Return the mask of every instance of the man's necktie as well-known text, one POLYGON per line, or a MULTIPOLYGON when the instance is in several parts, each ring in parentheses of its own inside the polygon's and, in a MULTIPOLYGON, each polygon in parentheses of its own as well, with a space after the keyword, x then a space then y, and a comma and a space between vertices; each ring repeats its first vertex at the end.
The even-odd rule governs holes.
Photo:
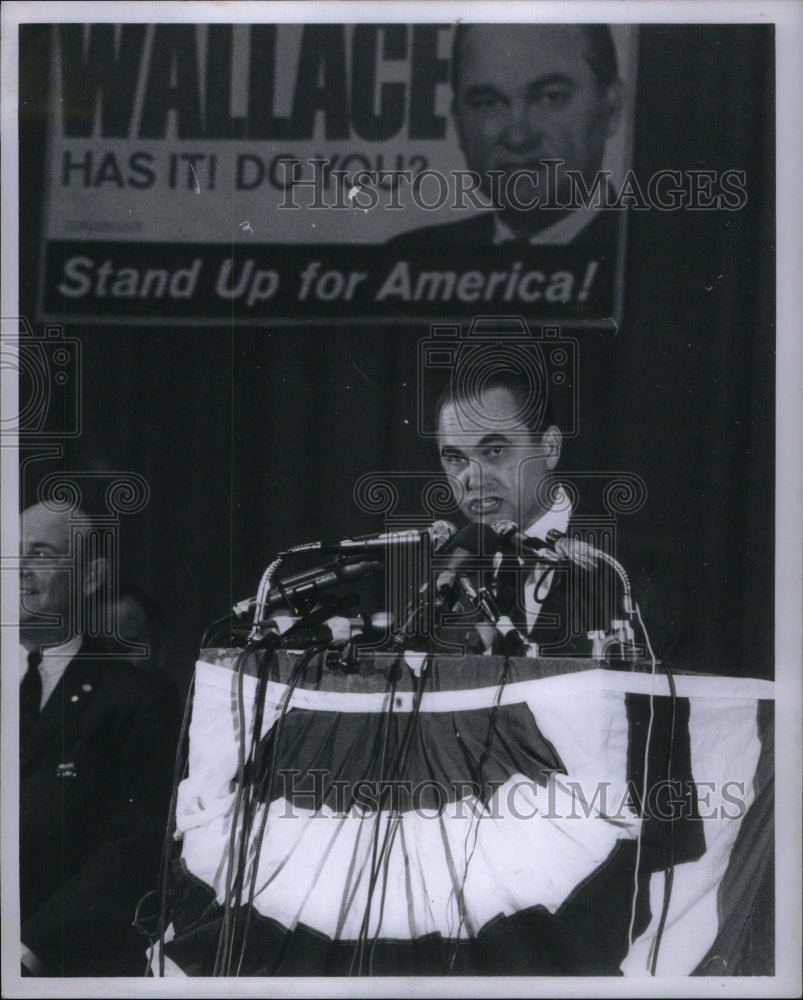
POLYGON ((20 737, 21 741, 25 739, 39 716, 42 693, 42 682, 39 668, 42 658, 40 651, 31 651, 28 655, 28 668, 20 686, 20 737))

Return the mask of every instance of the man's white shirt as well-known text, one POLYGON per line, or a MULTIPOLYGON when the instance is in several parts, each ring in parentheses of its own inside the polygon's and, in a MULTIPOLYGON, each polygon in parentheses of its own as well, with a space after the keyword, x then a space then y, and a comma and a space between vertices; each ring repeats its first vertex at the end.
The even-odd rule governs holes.
MULTIPOLYGON (((547 563, 536 564, 529 574, 524 584, 524 606, 528 633, 535 624, 543 603, 550 591, 554 575, 554 569, 547 563)), ((559 487, 552 507, 528 526, 524 532, 527 537, 535 537, 544 540, 550 530, 557 530, 563 534, 567 532, 572 510, 566 494, 559 487)), ((497 572, 502 562, 502 553, 495 553, 495 568, 497 572)))
MULTIPOLYGON (((82 643, 82 636, 76 635, 66 642, 58 646, 47 648, 42 651, 42 659, 38 667, 42 683, 42 696, 40 704, 40 710, 44 706, 66 670, 71 660, 77 655, 82 643)), ((28 655, 29 651, 20 644, 20 684, 28 668, 28 655)))
MULTIPOLYGON (((535 567, 526 580, 524 590, 524 601, 528 633, 531 630, 540 612, 541 607, 550 590, 554 575, 554 569, 550 569, 544 576, 545 565, 535 567)), ((548 531, 556 530, 565 535, 567 531, 571 514, 571 506, 564 492, 560 488, 552 507, 526 529, 524 535, 546 539, 548 531)))
MULTIPOLYGON (((597 218, 602 209, 592 206, 583 206, 562 216, 553 224, 531 235, 526 241, 531 245, 568 245, 597 218)), ((510 227, 502 220, 498 211, 494 211, 494 226, 493 245, 502 245, 516 239, 516 235, 510 227)), ((550 211, 544 208, 539 211, 550 211)))

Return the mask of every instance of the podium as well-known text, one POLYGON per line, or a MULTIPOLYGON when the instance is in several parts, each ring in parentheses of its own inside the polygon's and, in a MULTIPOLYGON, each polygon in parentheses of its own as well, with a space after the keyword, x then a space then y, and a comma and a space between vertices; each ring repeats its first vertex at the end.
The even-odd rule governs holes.
POLYGON ((774 697, 771 682, 699 675, 676 677, 676 699, 662 673, 608 669, 595 660, 363 653, 350 673, 317 655, 203 649, 195 673, 187 776, 179 787, 175 823, 176 856, 167 892, 169 925, 159 960, 167 975, 251 976, 648 974, 664 907, 657 972, 688 975, 702 959, 718 933, 717 893, 742 821, 754 798, 753 781, 762 745, 758 709, 774 697), (665 871, 673 871, 672 896, 665 897, 665 871))

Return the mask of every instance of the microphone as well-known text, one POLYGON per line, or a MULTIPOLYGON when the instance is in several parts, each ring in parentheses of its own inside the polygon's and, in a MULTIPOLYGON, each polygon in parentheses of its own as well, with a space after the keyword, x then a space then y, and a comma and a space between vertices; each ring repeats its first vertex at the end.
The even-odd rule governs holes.
POLYGON ((476 563, 477 557, 492 556, 500 547, 500 540, 491 528, 484 523, 474 522, 467 525, 458 532, 448 550, 449 557, 444 568, 436 579, 436 589, 440 597, 447 601, 453 591, 455 583, 466 563, 476 563))
MULTIPOLYGON (((522 656, 526 650, 526 641, 508 616, 503 615, 491 593, 484 586, 477 590, 466 576, 462 574, 458 576, 458 586, 469 599, 475 608, 492 627, 498 631, 503 638, 507 655, 522 656)), ((485 640, 489 647, 491 641, 485 640)))
POLYGON ((493 523, 490 528, 497 536, 502 546, 513 550, 518 553, 524 552, 537 554, 539 558, 547 562, 570 561, 588 571, 596 566, 601 554, 595 547, 579 539, 571 538, 556 529, 550 529, 546 534, 546 540, 524 534, 513 521, 501 519, 493 523))
POLYGON ((394 640, 394 615, 387 611, 380 611, 369 616, 364 616, 365 630, 359 629, 353 632, 352 636, 338 651, 331 653, 327 661, 328 666, 341 669, 348 673, 355 673, 359 668, 359 657, 361 649, 376 649, 389 639, 394 640))
POLYGON ((354 635, 361 634, 365 626, 363 618, 348 618, 341 616, 334 616, 327 619, 316 627, 296 629, 296 625, 303 621, 303 618, 295 619, 292 628, 282 630, 282 637, 279 643, 280 648, 297 649, 315 645, 328 646, 346 644, 354 635))
POLYGON ((305 620, 301 618, 289 619, 293 623, 288 627, 286 623, 287 619, 276 618, 267 623, 269 628, 275 623, 282 637, 279 643, 279 649, 302 649, 308 646, 342 646, 367 633, 373 632, 379 634, 386 633, 392 624, 393 616, 382 611, 370 616, 361 615, 356 618, 346 618, 341 615, 335 615, 315 627, 296 629, 297 625, 305 620))
MULTIPOLYGON (((277 588, 271 590, 265 603, 264 612, 283 605, 296 606, 316 599, 319 592, 332 586, 369 576, 381 571, 384 565, 376 560, 355 562, 333 563, 297 574, 279 582, 277 588)), ((239 617, 246 613, 255 606, 257 599, 252 597, 234 606, 233 611, 239 617)))
POLYGON ((625 658, 636 659, 635 639, 632 624, 635 620, 637 609, 633 599, 630 579, 623 565, 611 555, 580 539, 571 538, 553 528, 546 534, 546 541, 534 536, 526 536, 513 521, 499 520, 491 524, 504 546, 510 546, 517 552, 524 550, 537 554, 539 559, 556 562, 560 560, 569 561, 586 570, 595 569, 601 562, 609 565, 621 581, 623 602, 626 620, 613 620, 614 634, 613 640, 619 644, 625 653, 625 658))
POLYGON ((309 551, 319 551, 343 554, 364 554, 384 551, 402 546, 423 544, 425 538, 431 540, 433 551, 439 551, 455 534, 457 529, 451 522, 440 520, 422 529, 412 529, 369 534, 332 542, 319 541, 304 547, 309 551))
MULTIPOLYGON (((408 605, 399 625, 394 629, 391 638, 398 648, 406 646, 413 638, 419 626, 425 626, 425 631, 417 636, 424 639, 432 626, 429 616, 434 612, 442 612, 445 607, 459 567, 472 553, 468 549, 479 550, 479 525, 469 524, 458 532, 454 525, 447 522, 436 522, 436 524, 448 526, 449 532, 445 542, 437 545, 436 549, 444 549, 443 555, 450 553, 445 569, 437 578, 425 580, 419 588, 416 599, 408 605)), ((442 556, 438 559, 438 564, 443 565, 442 556)))
POLYGON ((463 528, 454 539, 447 565, 438 577, 436 586, 443 602, 448 602, 456 585, 469 600, 474 608, 481 614, 485 621, 500 633, 504 640, 506 652, 510 655, 523 655, 526 648, 526 642, 510 618, 502 613, 493 596, 485 585, 475 588, 463 570, 477 568, 477 561, 483 557, 492 557, 500 548, 500 537, 486 523, 474 522, 463 528))

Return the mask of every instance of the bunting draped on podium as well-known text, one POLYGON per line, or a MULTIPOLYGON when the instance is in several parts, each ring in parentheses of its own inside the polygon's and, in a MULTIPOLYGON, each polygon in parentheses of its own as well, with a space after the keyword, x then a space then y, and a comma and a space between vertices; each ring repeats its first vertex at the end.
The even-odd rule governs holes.
MULTIPOLYGON (((772 753, 760 721, 771 714, 772 683, 722 677, 678 676, 674 698, 664 675, 601 669, 594 661, 434 656, 422 662, 389 654, 364 655, 352 674, 291 652, 238 656, 238 650, 204 650, 196 667, 187 775, 178 789, 174 836, 179 845, 167 888, 166 931, 153 966, 167 975, 213 976, 598 975, 690 974, 704 961, 735 901, 722 899, 730 858, 756 793, 754 780, 762 748, 772 753)), ((748 893, 739 882, 728 891, 748 893)))

